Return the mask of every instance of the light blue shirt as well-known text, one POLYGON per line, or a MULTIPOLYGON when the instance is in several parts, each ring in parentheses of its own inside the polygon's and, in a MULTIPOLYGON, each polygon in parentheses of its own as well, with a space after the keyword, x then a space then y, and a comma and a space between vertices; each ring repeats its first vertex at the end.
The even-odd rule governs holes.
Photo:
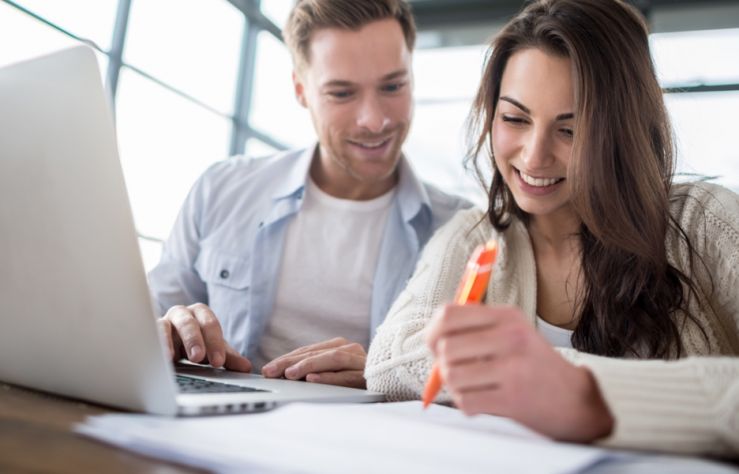
MULTIPOLYGON (((274 303, 286 226, 301 208, 303 195, 315 147, 308 149, 281 153, 267 158, 253 159, 237 157, 213 164, 196 182, 185 201, 163 250, 160 263, 148 274, 150 289, 161 315, 172 306, 201 302, 209 305, 220 321, 226 341, 247 357, 254 357, 274 303)), ((376 328, 384 319, 392 303, 411 276, 421 250, 435 230, 449 220, 457 210, 472 206, 467 201, 447 194, 418 180, 404 157, 399 164, 399 182, 382 241, 373 283, 369 332, 371 340, 376 328)))

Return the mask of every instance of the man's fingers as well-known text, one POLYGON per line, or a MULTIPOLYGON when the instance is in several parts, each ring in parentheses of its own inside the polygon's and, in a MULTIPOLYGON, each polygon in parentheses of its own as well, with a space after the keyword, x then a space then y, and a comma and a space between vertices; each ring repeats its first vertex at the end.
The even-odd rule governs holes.
POLYGON ((224 366, 226 369, 236 371, 248 373, 252 371, 252 365, 250 361, 245 357, 239 353, 233 348, 227 345, 225 352, 225 361, 224 366))
POLYGON ((204 341, 201 333, 200 324, 190 310, 182 306, 175 306, 170 309, 165 316, 173 325, 182 342, 188 359, 192 362, 198 363, 202 362, 206 355, 204 341))
MULTIPOLYGON (((325 350, 335 348, 347 346, 348 350, 357 351, 355 344, 348 341, 344 338, 339 337, 318 343, 298 348, 286 354, 276 358, 263 366, 262 370, 262 374, 267 377, 281 377, 286 369, 294 364, 298 361, 317 354, 325 350)), ((358 344, 356 345, 363 354, 365 350, 358 344)))
POLYGON ((366 354, 357 352, 355 347, 343 346, 339 348, 324 350, 319 353, 296 362, 285 370, 285 378, 296 380, 304 378, 307 374, 325 372, 335 372, 351 370, 364 370, 366 362, 366 354))
POLYGON ((319 350, 290 355, 292 353, 280 356, 262 367, 262 375, 273 378, 285 376, 284 375, 285 370, 301 360, 321 354, 324 350, 319 350))
POLYGON ((188 307, 198 322, 205 346, 205 350, 209 363, 214 367, 221 367, 224 363, 226 359, 226 348, 227 344, 223 337, 221 326, 215 315, 209 307, 203 304, 195 304, 188 307))
POLYGON ((274 360, 279 361, 282 357, 287 358, 299 355, 326 349, 340 347, 350 343, 348 340, 342 337, 339 337, 305 346, 300 347, 274 360))
POLYGON ((307 382, 335 385, 366 389, 366 382, 362 370, 355 370, 353 371, 329 372, 315 373, 307 374, 306 379, 307 382))

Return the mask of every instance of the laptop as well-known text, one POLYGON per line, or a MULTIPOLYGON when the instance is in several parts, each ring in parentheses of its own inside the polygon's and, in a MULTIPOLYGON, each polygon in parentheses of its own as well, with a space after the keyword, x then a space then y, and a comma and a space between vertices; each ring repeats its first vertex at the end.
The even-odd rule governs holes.
POLYGON ((382 402, 383 395, 363 390, 242 374, 195 365, 181 366, 176 374, 156 327, 154 306, 151 300, 118 155, 113 121, 94 53, 88 47, 80 46, 0 69, 0 301, 2 305, 0 336, 0 381, 132 411, 171 416, 262 411, 289 402, 382 402))

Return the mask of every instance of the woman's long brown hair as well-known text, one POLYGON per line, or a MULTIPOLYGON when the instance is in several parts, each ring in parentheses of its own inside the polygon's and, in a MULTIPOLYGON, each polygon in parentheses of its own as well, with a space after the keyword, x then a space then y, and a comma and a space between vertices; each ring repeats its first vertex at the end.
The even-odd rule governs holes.
POLYGON ((489 191, 488 219, 500 231, 510 226, 512 216, 528 222, 528 215, 518 207, 495 164, 492 151, 492 128, 503 72, 509 58, 518 51, 529 48, 538 48, 550 54, 569 58, 572 62, 575 93, 575 120, 573 150, 567 175, 572 207, 583 222, 580 229, 582 285, 576 297, 577 326, 572 337, 573 346, 579 350, 607 356, 679 357, 684 350, 680 337, 680 328, 685 321, 675 317, 679 313, 696 322, 688 309, 688 299, 697 295, 692 279, 668 262, 665 242, 668 231, 673 231, 687 245, 692 263, 693 251, 687 235, 670 216, 669 203, 674 167, 672 132, 649 52, 647 28, 639 13, 619 0, 539 0, 529 5, 496 36, 489 50, 481 83, 468 122, 472 145, 470 154, 479 178, 484 179, 477 158, 482 155, 493 164, 493 176, 489 191))

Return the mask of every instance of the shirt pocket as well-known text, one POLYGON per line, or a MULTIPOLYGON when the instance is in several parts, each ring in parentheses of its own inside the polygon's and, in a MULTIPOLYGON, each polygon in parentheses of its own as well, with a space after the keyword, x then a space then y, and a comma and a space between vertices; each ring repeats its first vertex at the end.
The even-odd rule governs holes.
POLYGON ((239 331, 239 327, 246 323, 249 311, 250 300, 251 272, 250 258, 227 253, 215 248, 203 248, 195 262, 195 268, 202 280, 206 283, 208 296, 208 304, 220 322, 227 340, 232 340, 234 333, 239 331))

